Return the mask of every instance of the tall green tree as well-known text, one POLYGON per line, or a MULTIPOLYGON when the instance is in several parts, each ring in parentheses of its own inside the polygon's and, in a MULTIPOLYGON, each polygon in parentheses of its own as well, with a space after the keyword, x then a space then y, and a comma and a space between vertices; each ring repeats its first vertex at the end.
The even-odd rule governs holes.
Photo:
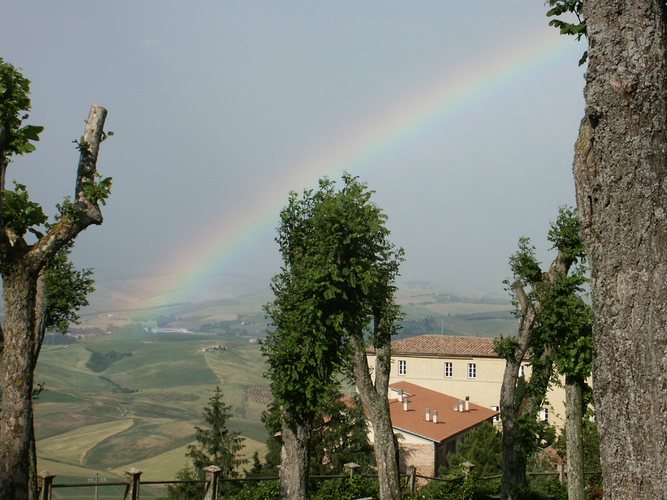
POLYGON ((503 480, 501 494, 505 499, 520 498, 528 491, 526 476, 527 457, 536 445, 535 437, 541 431, 537 416, 545 400, 547 390, 554 373, 554 356, 561 332, 555 327, 574 322, 572 309, 565 306, 572 297, 581 278, 578 272, 570 274, 584 258, 584 249, 579 234, 579 223, 575 213, 568 209, 561 209, 557 219, 549 231, 548 238, 558 252, 547 271, 541 269, 533 247, 527 238, 522 238, 519 243, 519 250, 509 259, 513 276, 507 283, 512 294, 520 322, 517 337, 498 338, 495 343, 496 352, 507 360, 501 388, 501 417, 503 429, 503 480), (519 377, 519 368, 523 362, 528 362, 532 368, 530 378, 519 377))
POLYGON ((103 223, 101 206, 109 195, 111 183, 109 178, 101 179, 97 171, 97 161, 100 144, 107 135, 103 129, 107 111, 98 105, 91 108, 82 137, 77 143, 80 155, 74 186, 74 198, 61 204, 55 222, 50 223, 40 204, 30 200, 26 186, 15 183, 11 190, 6 185, 7 171, 13 158, 33 151, 43 127, 24 124, 31 106, 29 96, 29 81, 13 66, 0 59, 0 275, 2 279, 5 316, 0 333, 0 389, 2 396, 0 411, 0 499, 24 499, 36 496, 33 415, 32 402, 33 376, 45 328, 49 321, 47 300, 53 304, 54 296, 49 299, 47 270, 58 268, 57 256, 64 249, 69 248, 79 233, 91 225, 103 223))
POLYGON ((239 432, 230 430, 228 426, 228 421, 232 415, 230 406, 225 404, 221 388, 216 386, 214 393, 202 411, 203 426, 195 426, 195 437, 196 443, 187 447, 186 456, 191 459, 194 468, 198 475, 203 476, 202 470, 210 465, 220 466, 223 477, 228 478, 236 477, 238 473, 237 468, 248 462, 240 456, 244 439, 239 432))
POLYGON ((285 487, 290 488, 287 479, 291 476, 292 489, 283 493, 288 496, 304 495, 308 446, 315 420, 321 419, 327 396, 335 386, 333 375, 343 370, 353 375, 363 403, 374 427, 376 460, 380 477, 382 498, 400 498, 396 446, 390 421, 387 394, 390 365, 390 337, 395 332, 399 311, 393 300, 395 289, 394 282, 403 253, 388 240, 389 232, 385 225, 386 216, 372 201, 372 192, 355 177, 345 174, 340 190, 332 180, 320 180, 318 191, 307 190, 300 196, 292 192, 288 205, 281 213, 281 224, 277 238, 283 258, 283 270, 271 283, 277 299, 266 308, 276 329, 269 336, 265 348, 273 393, 283 412, 283 439, 285 454, 280 476, 286 478, 285 487), (373 382, 366 361, 367 334, 379 354, 373 382), (299 464, 294 471, 291 464, 299 464))

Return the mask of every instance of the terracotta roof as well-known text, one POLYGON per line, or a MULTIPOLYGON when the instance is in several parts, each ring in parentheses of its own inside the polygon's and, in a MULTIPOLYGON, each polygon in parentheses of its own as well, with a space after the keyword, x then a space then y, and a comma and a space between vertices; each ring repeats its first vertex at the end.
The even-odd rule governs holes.
POLYGON ((398 382, 389 386, 396 391, 403 390, 408 396, 408 411, 404 410, 403 404, 397 399, 390 399, 390 409, 393 428, 397 430, 411 433, 438 443, 476 426, 498 414, 496 411, 478 405, 470 402, 470 411, 459 412, 452 409, 458 406, 459 399, 406 382, 398 382), (426 421, 425 414, 425 408, 430 408, 432 416, 434 410, 438 410, 438 422, 426 421))
POLYGON ((474 356, 479 357, 499 357, 493 350, 494 338, 467 336, 429 335, 422 335, 393 341, 391 346, 392 350, 392 356, 406 356, 411 355, 425 357, 470 357, 474 356))

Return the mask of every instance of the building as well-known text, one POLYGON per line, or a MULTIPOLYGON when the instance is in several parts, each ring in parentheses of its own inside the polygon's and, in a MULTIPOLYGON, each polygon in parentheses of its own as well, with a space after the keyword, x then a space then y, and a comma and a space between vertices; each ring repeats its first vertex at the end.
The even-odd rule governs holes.
MULTIPOLYGON (((392 342, 392 365, 389 383, 394 384, 403 381, 415 384, 465 401, 466 397, 473 403, 497 411, 500 404, 500 391, 506 362, 493 351, 493 338, 466 336, 422 335, 398 340, 392 342)), ((540 418, 562 428, 565 418, 565 395, 563 387, 550 387, 547 396, 548 404, 540 411, 540 418)), ((375 366, 375 356, 373 350, 367 353, 369 366, 375 366)), ((530 377, 530 365, 522 366, 522 371, 525 376, 530 377)))
POLYGON ((491 421, 498 413, 482 406, 403 381, 390 385, 390 400, 389 404, 393 429, 398 438, 400 470, 405 471, 409 465, 417 468, 417 474, 429 477, 436 477, 440 467, 447 464, 447 455, 456 451, 457 444, 472 429, 486 421, 491 421))

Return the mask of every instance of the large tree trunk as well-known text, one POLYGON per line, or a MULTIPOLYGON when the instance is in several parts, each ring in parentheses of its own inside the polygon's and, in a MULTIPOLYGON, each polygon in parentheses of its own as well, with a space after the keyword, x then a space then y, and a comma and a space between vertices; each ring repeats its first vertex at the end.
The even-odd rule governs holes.
POLYGON ((567 470, 568 500, 584 500, 583 434, 583 401, 582 390, 584 382, 573 377, 567 377, 565 386, 566 402, 566 450, 567 470))
POLYGON ((586 5, 589 45, 589 64, 585 87, 586 109, 575 151, 574 170, 578 205, 591 264, 595 346, 593 383, 600 438, 604 490, 606 498, 663 498, 667 489, 667 319, 667 87, 665 12, 664 0, 588 0, 586 5))
POLYGON ((5 500, 30 498, 29 492, 36 492, 36 478, 30 472, 35 468, 30 463, 33 458, 30 453, 33 435, 33 421, 32 396, 34 361, 31 355, 25 354, 35 352, 34 323, 34 305, 37 276, 20 268, 16 273, 3 278, 3 296, 6 309, 0 377, 0 387, 2 391, 2 404, 0 408, 0 498, 5 500))
POLYGON ((400 500, 401 496, 398 462, 398 447, 394 436, 388 401, 388 384, 390 369, 390 341, 382 342, 380 346, 376 346, 375 383, 371 378, 367 360, 365 346, 362 339, 356 338, 354 347, 353 370, 358 391, 362 402, 368 414, 373 427, 374 439, 374 449, 380 489, 380 498, 384 500, 400 500))
POLYGON ((280 474, 281 498, 292 500, 305 500, 307 497, 307 487, 309 456, 309 448, 310 434, 309 429, 305 426, 297 424, 288 424, 283 421, 281 435, 283 443, 283 454, 280 474))

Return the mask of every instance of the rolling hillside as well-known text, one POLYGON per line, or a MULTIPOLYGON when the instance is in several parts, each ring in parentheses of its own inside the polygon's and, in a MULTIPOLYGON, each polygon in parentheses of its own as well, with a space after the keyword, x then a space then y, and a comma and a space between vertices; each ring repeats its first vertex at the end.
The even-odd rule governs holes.
MULTIPOLYGON (((113 334, 89 337, 84 342, 66 345, 45 345, 41 354, 35 380, 46 385, 36 402, 36 428, 39 470, 46 469, 58 475, 58 482, 85 482, 99 473, 110 482, 123 478, 123 470, 135 466, 144 471, 142 479, 161 480, 172 478, 185 462, 185 446, 193 441, 193 426, 199 424, 201 412, 217 383, 222 387, 226 402, 232 406, 234 415, 229 425, 246 437, 246 453, 250 458, 257 449, 262 456, 266 434, 259 418, 271 397, 262 375, 264 369, 259 345, 247 341, 200 334, 152 334, 137 326, 123 328, 113 334), (226 349, 202 353, 202 346, 224 345, 226 349), (91 358, 113 361, 90 364, 91 358)), ((75 493, 85 495, 84 489, 67 491, 68 497, 75 493)), ((105 492, 112 494, 113 488, 102 488, 105 492)))

